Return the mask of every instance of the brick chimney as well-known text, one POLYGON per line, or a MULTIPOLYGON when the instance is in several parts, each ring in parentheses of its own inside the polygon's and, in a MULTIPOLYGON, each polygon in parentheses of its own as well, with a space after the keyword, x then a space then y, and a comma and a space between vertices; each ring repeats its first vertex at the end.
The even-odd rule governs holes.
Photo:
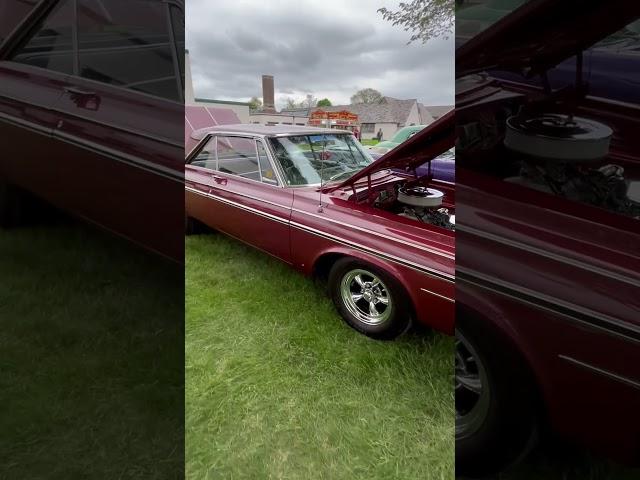
POLYGON ((262 75, 263 104, 263 111, 267 113, 274 113, 276 112, 275 108, 274 77, 271 75, 262 75))

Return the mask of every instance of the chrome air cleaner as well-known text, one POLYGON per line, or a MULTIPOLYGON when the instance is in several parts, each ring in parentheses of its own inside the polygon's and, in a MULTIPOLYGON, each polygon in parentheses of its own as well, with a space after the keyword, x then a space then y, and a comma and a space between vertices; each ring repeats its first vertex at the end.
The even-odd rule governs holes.
POLYGON ((398 201, 406 205, 424 208, 435 208, 441 206, 444 194, 438 190, 421 186, 415 187, 403 187, 398 190, 398 201))
POLYGON ((587 162, 602 159, 609 154, 609 145, 612 134, 611 128, 594 120, 557 113, 547 113, 533 116, 519 115, 510 117, 507 121, 507 129, 504 144, 509 149, 531 157, 568 163, 587 162))

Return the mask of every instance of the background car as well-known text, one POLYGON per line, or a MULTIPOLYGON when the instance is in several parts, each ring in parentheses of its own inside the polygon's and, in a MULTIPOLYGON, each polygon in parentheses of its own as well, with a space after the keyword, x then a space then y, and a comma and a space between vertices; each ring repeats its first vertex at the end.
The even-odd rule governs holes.
POLYGON ((398 130, 390 140, 381 141, 374 145, 368 147, 369 151, 376 154, 382 154, 386 153, 412 137, 418 132, 425 128, 425 125, 413 125, 404 127, 398 130))

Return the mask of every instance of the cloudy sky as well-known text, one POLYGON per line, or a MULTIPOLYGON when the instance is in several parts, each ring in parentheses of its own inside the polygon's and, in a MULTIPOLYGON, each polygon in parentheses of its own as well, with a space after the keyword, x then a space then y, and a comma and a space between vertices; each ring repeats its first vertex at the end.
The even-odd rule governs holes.
POLYGON ((194 87, 196 97, 225 100, 246 101, 253 96, 261 97, 261 74, 275 75, 276 105, 281 109, 288 96, 301 101, 309 92, 319 99, 327 96, 334 104, 348 104, 352 94, 361 88, 373 87, 386 95, 402 99, 415 98, 427 105, 447 105, 453 103, 454 87, 454 41, 441 39, 407 45, 410 34, 384 20, 376 10, 382 6, 395 10, 398 0, 188 0, 186 14, 187 44, 190 54, 194 87))

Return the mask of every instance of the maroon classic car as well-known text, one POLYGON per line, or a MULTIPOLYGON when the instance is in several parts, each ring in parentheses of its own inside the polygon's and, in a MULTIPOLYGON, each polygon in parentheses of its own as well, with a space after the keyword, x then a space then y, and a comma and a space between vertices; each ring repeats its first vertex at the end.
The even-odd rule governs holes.
POLYGON ((430 174, 416 175, 415 169, 453 146, 454 138, 453 114, 448 114, 403 145, 374 162, 350 132, 294 126, 227 125, 197 131, 191 136, 199 143, 186 158, 185 193, 187 233, 191 232, 200 224, 204 224, 271 254, 306 274, 327 279, 334 302, 346 322, 358 331, 375 338, 390 339, 406 331, 412 319, 452 335, 454 322, 455 214, 454 191, 451 184, 434 180, 430 174), (401 167, 404 172, 390 171, 401 167))
POLYGON ((640 1, 531 0, 457 48, 456 57, 457 188, 456 353, 456 471, 462 474, 482 474, 499 469, 533 445, 541 426, 550 426, 558 434, 626 462, 640 463, 640 140, 640 105, 589 95, 588 72, 583 71, 582 52, 640 17, 640 1), (547 80, 547 71, 573 57, 575 62, 574 84, 554 91, 547 80), (491 68, 519 74, 524 81, 498 81, 482 72, 491 68))
POLYGON ((19 224, 26 198, 33 195, 177 261, 183 260, 183 242, 181 237, 183 176, 183 114, 184 5, 182 1, 142 0, 3 0, 0 4, 0 139, 3 145, 0 160, 0 221, 4 227, 19 224))

